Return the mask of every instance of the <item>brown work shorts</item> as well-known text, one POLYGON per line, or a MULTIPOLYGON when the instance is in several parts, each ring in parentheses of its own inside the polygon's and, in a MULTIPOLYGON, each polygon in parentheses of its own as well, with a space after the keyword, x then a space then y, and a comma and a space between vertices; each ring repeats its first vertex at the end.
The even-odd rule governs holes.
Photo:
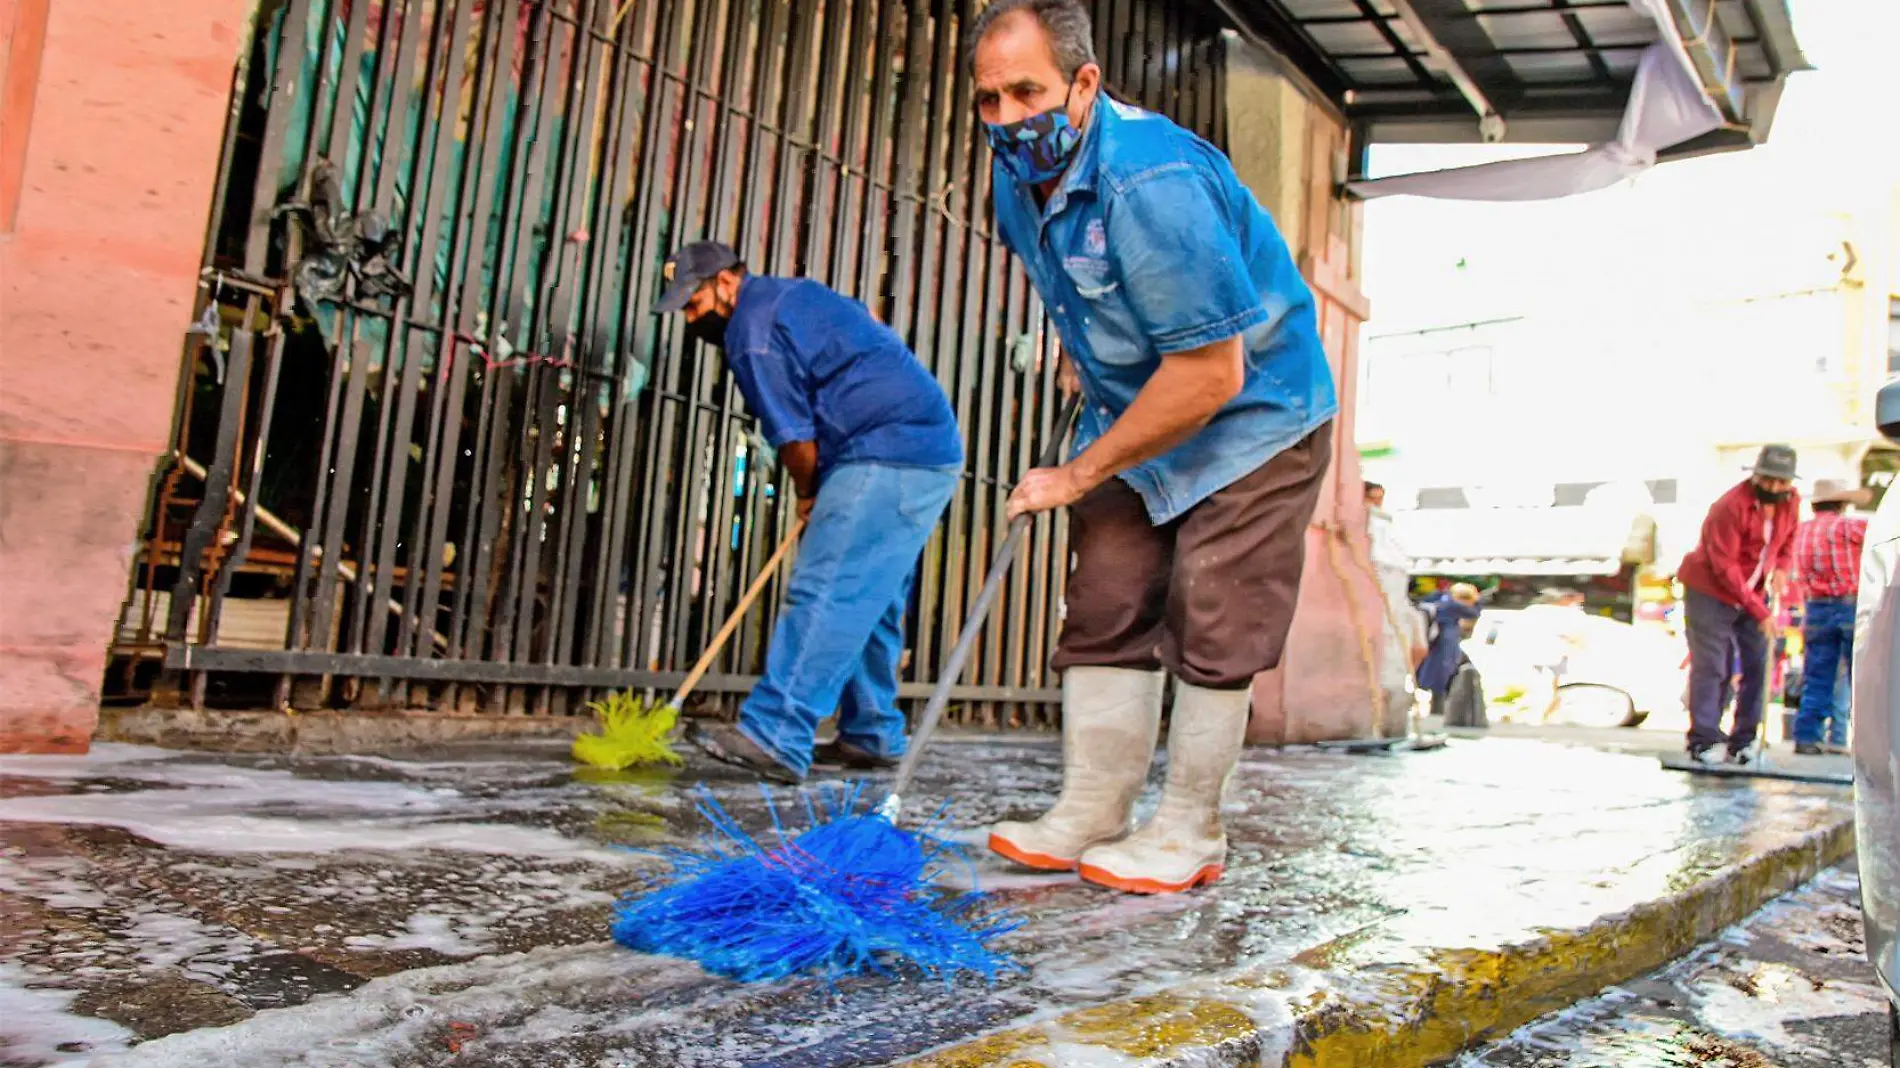
POLYGON ((1332 454, 1330 422, 1252 472, 1200 502, 1181 517, 1160 526, 1153 524, 1139 495, 1120 479, 1111 479, 1072 505, 1069 515, 1074 564, 1068 582, 1065 617, 1053 665, 1058 671, 1074 666, 1106 666, 1148 670, 1164 667, 1184 682, 1216 689, 1238 689, 1280 662, 1296 604, 1304 557, 1305 537, 1332 454))

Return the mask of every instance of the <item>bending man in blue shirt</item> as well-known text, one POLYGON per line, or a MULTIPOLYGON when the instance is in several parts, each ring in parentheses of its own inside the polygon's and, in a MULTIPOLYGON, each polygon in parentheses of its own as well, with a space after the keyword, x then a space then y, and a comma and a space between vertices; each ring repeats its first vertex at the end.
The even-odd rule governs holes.
POLYGON ((1073 564, 1055 666, 1063 672, 1064 785, 1055 806, 1034 822, 1002 822, 992 829, 991 849, 1029 867, 1078 871, 1088 881, 1132 892, 1177 892, 1218 878, 1227 853, 1219 800, 1242 749, 1254 676, 1279 664, 1296 604, 1306 533, 1331 456, 1335 391, 1316 326, 1313 300, 1280 233, 1216 148, 1162 117, 1107 97, 1086 7, 1077 0, 994 0, 972 25, 975 100, 993 155, 994 197, 1001 234, 1024 264, 1062 339, 1065 383, 1078 385, 1086 399, 1074 456, 1063 466, 1029 472, 1010 497, 1010 515, 1070 507, 1073 564), (1154 817, 1131 835, 1128 821, 1154 752, 1165 673, 1176 679, 1165 791, 1154 817))
POLYGON ((738 724, 701 727, 689 739, 716 758, 786 783, 801 781, 812 763, 816 726, 836 709, 841 729, 830 758, 851 767, 891 767, 906 749, 905 719, 896 706, 898 671, 909 592, 919 555, 958 484, 964 453, 953 413, 942 387, 895 333, 872 318, 867 308, 814 281, 750 275, 732 248, 701 241, 682 248, 663 268, 669 284, 655 312, 684 312, 690 336, 722 348, 737 385, 797 489, 799 515, 808 522, 767 656, 765 674, 743 703, 738 724))

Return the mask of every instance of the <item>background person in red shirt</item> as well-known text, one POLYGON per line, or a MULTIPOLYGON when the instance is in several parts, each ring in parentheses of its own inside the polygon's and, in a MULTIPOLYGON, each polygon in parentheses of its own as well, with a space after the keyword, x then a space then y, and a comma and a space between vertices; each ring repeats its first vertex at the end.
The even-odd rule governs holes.
POLYGON ((1823 753, 1823 742, 1840 752, 1846 750, 1848 718, 1835 700, 1840 665, 1851 662, 1860 559, 1868 525, 1865 519, 1845 514, 1848 505, 1866 506, 1872 493, 1843 481, 1823 480, 1816 482, 1812 506, 1815 516, 1798 529, 1794 549, 1795 583, 1805 602, 1803 637, 1805 649, 1802 692, 1794 729, 1797 754, 1823 753))
POLYGON ((1744 764, 1763 713, 1767 684, 1768 651, 1780 628, 1768 602, 1784 589, 1793 560, 1793 544, 1799 517, 1799 497, 1795 494, 1796 452, 1790 445, 1764 446, 1750 477, 1717 499, 1705 519, 1697 546, 1685 557, 1677 575, 1686 589, 1684 612, 1690 660, 1688 752, 1693 760, 1716 763, 1715 747, 1726 740, 1728 762, 1744 764), (1732 649, 1740 655, 1741 679, 1731 731, 1721 732, 1723 686, 1732 649))

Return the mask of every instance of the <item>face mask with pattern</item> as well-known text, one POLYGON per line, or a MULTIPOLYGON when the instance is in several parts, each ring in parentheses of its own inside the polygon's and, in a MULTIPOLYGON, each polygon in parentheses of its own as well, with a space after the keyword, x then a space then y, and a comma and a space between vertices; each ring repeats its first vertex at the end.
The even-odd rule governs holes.
POLYGON ((1011 123, 1002 124, 984 123, 986 140, 1005 169, 1021 184, 1035 184, 1054 180, 1065 171, 1081 140, 1081 131, 1070 121, 1067 111, 1069 95, 1065 92, 1064 104, 1011 123))

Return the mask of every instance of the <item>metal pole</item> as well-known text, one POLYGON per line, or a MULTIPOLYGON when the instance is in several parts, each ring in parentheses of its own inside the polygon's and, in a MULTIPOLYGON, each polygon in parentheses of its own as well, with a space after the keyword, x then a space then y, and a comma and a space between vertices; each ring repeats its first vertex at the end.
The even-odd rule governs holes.
MULTIPOLYGON (((948 702, 951 690, 959 677, 977 636, 1006 579, 1017 548, 1034 517, 1026 513, 1013 520, 992 562, 988 576, 972 607, 958 640, 938 676, 935 688, 922 715, 908 751, 896 775, 890 796, 880 810, 893 821, 922 756, 948 702)), ((1079 392, 1067 402, 1054 435, 1037 461, 1039 467, 1051 466, 1059 459, 1062 446, 1082 398, 1079 392)))

